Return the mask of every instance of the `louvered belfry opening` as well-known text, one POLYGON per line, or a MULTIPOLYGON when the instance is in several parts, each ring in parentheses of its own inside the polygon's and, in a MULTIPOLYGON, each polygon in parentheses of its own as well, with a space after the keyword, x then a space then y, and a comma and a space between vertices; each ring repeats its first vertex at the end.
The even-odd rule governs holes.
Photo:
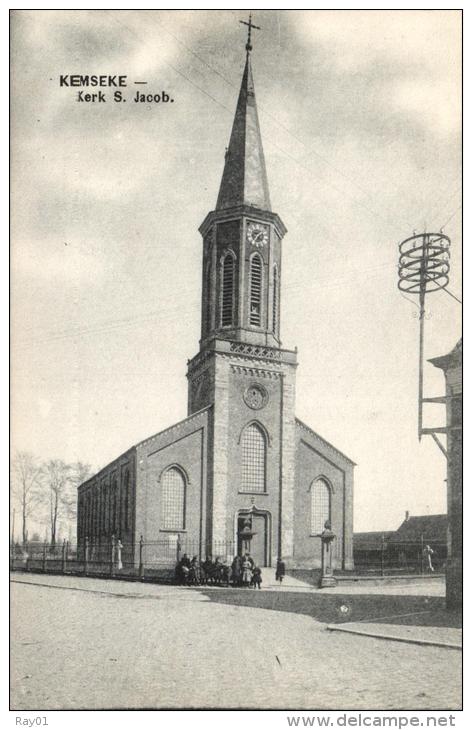
POLYGON ((222 327, 231 326, 233 323, 234 299, 234 272, 235 264, 233 256, 228 253, 223 260, 222 285, 222 300, 221 321, 222 327))
POLYGON ((256 254, 251 258, 250 275, 250 315, 249 320, 251 325, 256 326, 261 326, 261 314, 262 292, 262 285, 263 265, 260 256, 256 254))
POLYGON ((278 273, 277 268, 278 267, 274 266, 273 273, 273 298, 272 321, 272 329, 274 334, 277 335, 277 324, 278 316, 277 318, 278 310, 278 273))

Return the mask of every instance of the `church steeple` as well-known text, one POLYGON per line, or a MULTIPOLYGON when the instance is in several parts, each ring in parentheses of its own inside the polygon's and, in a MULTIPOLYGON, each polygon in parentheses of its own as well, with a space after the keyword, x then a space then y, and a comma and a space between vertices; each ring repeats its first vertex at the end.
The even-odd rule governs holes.
POLYGON ((241 205, 246 205, 267 211, 271 210, 269 191, 257 110, 251 65, 250 52, 251 46, 249 37, 245 67, 228 149, 226 153, 224 169, 217 202, 216 210, 231 208, 241 205))
POLYGON ((208 214, 199 229, 203 237, 202 312, 201 349, 206 349, 223 340, 250 345, 280 348, 280 311, 281 243, 286 230, 282 220, 271 209, 263 149, 258 119, 251 66, 251 31, 256 27, 249 16, 249 23, 243 22, 249 30, 246 48, 246 61, 216 208, 208 214))

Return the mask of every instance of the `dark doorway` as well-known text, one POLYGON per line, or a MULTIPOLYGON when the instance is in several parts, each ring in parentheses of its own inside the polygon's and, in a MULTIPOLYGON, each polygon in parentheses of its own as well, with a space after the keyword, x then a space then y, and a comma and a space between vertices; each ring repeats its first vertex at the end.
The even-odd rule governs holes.
POLYGON ((255 564, 261 567, 266 567, 269 565, 268 558, 268 515, 264 513, 239 513, 238 518, 238 556, 244 554, 244 547, 241 533, 245 525, 250 521, 251 531, 254 533, 250 543, 250 552, 255 564))

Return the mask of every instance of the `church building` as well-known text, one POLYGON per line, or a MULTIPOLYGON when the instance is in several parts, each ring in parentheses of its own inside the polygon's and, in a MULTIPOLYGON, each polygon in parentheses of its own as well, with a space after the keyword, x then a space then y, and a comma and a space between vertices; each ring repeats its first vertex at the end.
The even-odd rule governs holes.
MULTIPOLYGON (((180 551, 230 560, 244 549, 245 532, 251 533, 250 551, 258 566, 273 566, 280 555, 288 568, 318 568, 321 558, 321 532, 328 519, 336 536, 333 552, 334 568, 352 569, 353 489, 353 461, 295 416, 297 351, 282 349, 280 337, 280 291, 282 271, 282 243, 286 230, 280 216, 272 210, 258 118, 251 64, 251 45, 249 33, 244 72, 215 210, 209 212, 199 229, 203 239, 201 333, 199 351, 188 363, 188 414, 185 419, 131 447, 78 488, 78 545, 102 548, 118 537, 124 545, 124 560, 138 565, 140 539, 157 561, 166 559, 161 546, 179 544, 180 551)), ((320 399, 319 408, 330 407, 320 399)))

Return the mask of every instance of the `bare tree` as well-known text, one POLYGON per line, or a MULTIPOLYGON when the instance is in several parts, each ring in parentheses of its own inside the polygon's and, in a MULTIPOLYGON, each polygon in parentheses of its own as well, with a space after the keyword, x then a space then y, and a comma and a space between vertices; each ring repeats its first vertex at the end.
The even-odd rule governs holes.
POLYGON ((79 461, 71 465, 71 469, 68 490, 67 488, 63 502, 64 508, 64 518, 69 534, 69 539, 71 534, 72 528, 75 524, 77 519, 77 488, 92 475, 91 465, 79 461))
POLYGON ((27 541, 27 522, 32 513, 42 500, 42 471, 41 466, 35 456, 28 452, 17 452, 12 462, 13 482, 13 493, 20 506, 22 522, 22 541, 24 545, 27 541))
POLYGON ((43 465, 43 473, 45 482, 49 490, 49 512, 50 518, 51 540, 52 545, 56 545, 58 521, 62 514, 67 500, 67 493, 70 488, 71 466, 60 460, 50 460, 43 465))

